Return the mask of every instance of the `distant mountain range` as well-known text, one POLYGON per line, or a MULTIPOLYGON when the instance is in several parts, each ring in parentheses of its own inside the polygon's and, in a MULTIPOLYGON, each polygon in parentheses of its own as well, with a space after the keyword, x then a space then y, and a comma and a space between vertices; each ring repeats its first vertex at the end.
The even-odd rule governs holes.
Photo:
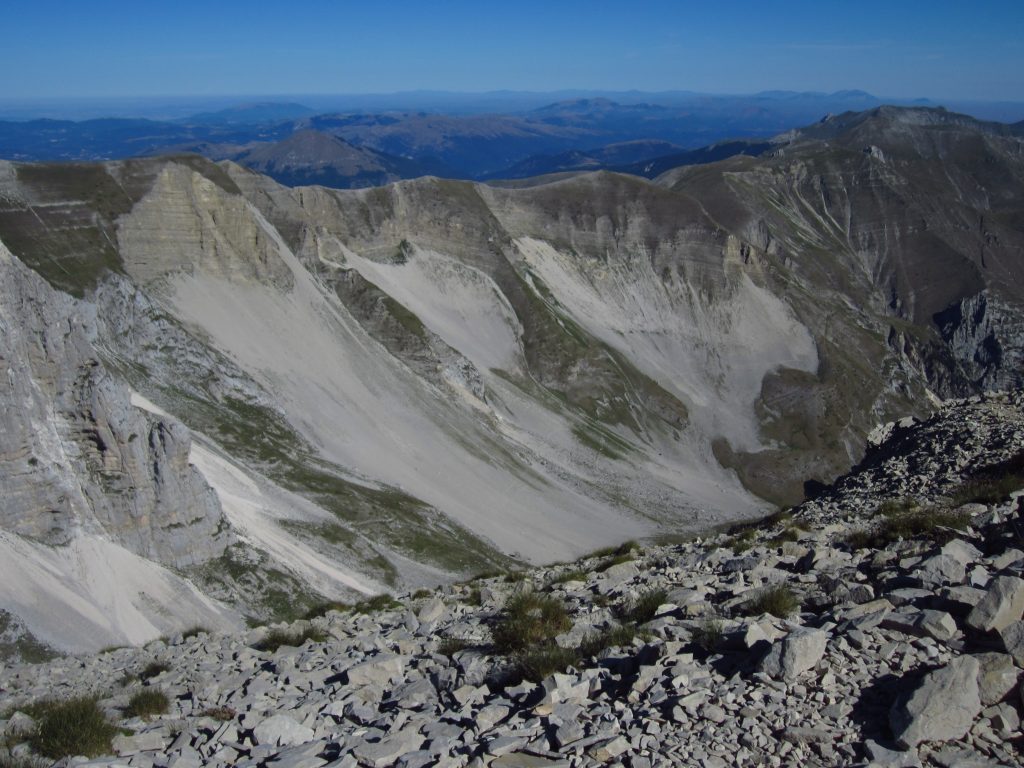
MULTIPOLYGON (((215 160, 231 159, 288 185, 318 184, 338 188, 366 187, 424 175, 473 180, 522 179, 534 176, 607 169, 653 177, 677 165, 707 162, 738 154, 756 155, 768 148, 767 139, 829 115, 880 107, 882 100, 864 91, 848 90, 831 93, 772 91, 743 96, 690 93, 593 92, 460 94, 422 93, 313 98, 310 102, 260 100, 210 109, 169 120, 107 118, 79 121, 44 119, 0 122, 0 159, 19 161, 90 161, 193 152, 215 160)), ((985 109, 998 112, 998 104, 985 109)))

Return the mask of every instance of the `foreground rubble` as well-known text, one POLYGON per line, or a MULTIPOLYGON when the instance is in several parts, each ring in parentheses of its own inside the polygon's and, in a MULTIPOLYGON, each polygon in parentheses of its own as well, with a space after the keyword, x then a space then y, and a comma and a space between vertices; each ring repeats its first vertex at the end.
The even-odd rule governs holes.
POLYGON ((400 603, 372 612, 335 611, 279 629, 308 639, 301 645, 260 651, 274 635, 265 627, 241 636, 202 634, 97 655, 0 670, 0 729, 14 756, 27 755, 32 701, 92 695, 124 731, 113 739, 111 756, 70 764, 181 768, 196 766, 559 766, 1006 765, 1021 764, 1024 645, 1024 496, 1002 490, 1024 450, 1024 397, 1012 393, 950 404, 924 424, 907 422, 884 429, 862 466, 815 501, 742 529, 677 544, 604 554, 581 561, 399 597, 400 603), (569 649, 625 621, 631 606, 654 601, 632 641, 577 658, 566 671, 524 681, 492 646, 491 629, 510 595, 531 591, 548 595, 566 607, 572 625, 556 637, 558 646, 569 649), (124 720, 124 710, 135 693, 161 689, 171 702, 166 714, 124 720), (997 493, 999 500, 961 503, 963 494, 981 497, 997 493))

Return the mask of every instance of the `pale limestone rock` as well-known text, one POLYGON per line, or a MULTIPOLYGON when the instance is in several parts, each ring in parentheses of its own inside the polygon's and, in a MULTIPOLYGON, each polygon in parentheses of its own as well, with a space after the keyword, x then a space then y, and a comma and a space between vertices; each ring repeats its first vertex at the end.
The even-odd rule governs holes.
POLYGON ((970 656, 962 656, 954 659, 946 666, 927 674, 913 692, 904 700, 896 701, 890 713, 890 723, 897 742, 905 748, 912 748, 923 742, 944 741, 961 738, 969 731, 982 706, 979 694, 978 681, 980 666, 977 660, 970 656))

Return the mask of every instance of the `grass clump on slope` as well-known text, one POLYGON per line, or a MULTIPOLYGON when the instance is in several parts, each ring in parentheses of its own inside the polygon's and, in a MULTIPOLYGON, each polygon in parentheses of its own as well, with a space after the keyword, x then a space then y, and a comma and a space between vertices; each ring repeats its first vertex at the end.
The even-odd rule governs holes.
POLYGON ((146 718, 166 713, 170 703, 166 694, 158 688, 146 688, 133 695, 124 711, 126 718, 139 717, 146 718))
POLYGON ((81 755, 95 757, 110 753, 112 738, 120 732, 106 717, 94 697, 82 697, 62 701, 46 700, 33 705, 27 712, 37 721, 37 729, 29 739, 29 743, 38 754, 57 760, 64 757, 81 755))

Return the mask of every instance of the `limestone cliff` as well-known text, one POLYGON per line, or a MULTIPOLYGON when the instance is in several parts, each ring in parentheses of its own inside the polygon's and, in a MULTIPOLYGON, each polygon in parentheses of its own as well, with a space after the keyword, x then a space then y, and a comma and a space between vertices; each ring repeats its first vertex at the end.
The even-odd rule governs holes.
POLYGON ((67 545, 78 533, 101 534, 140 556, 174 567, 192 566, 218 556, 231 541, 216 496, 189 462, 190 435, 181 423, 169 418, 155 418, 131 405, 129 390, 108 374, 94 347, 96 317, 94 307, 57 292, 0 244, 0 358, 6 374, 0 378, 0 467, 5 499, 0 511, 1 529, 50 545, 67 545))

